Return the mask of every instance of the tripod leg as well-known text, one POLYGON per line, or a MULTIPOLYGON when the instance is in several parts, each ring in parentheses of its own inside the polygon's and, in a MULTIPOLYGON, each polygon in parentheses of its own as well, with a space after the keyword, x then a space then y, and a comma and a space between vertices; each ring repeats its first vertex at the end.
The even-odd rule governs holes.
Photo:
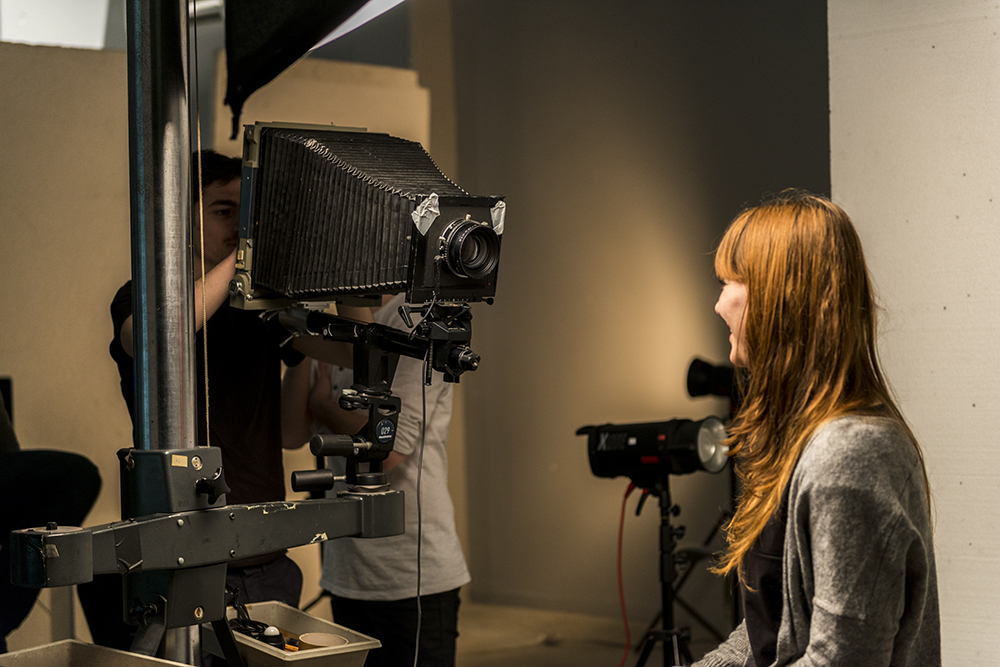
POLYGON ((156 616, 149 619, 148 623, 144 626, 140 626, 136 634, 130 649, 131 652, 148 656, 155 656, 163 639, 166 628, 162 616, 156 616))
POLYGON ((239 652, 233 631, 227 620, 224 618, 212 622, 212 627, 222 650, 228 667, 245 667, 245 664, 239 652))
POLYGON ((656 631, 652 631, 647 634, 644 644, 642 652, 636 664, 636 667, 643 667, 646 663, 658 639, 656 631))
POLYGON ((690 650, 690 646, 686 642, 682 643, 680 648, 681 652, 684 662, 677 664, 690 665, 694 662, 693 656, 690 650))
POLYGON ((658 611, 653 620, 649 623, 645 632, 634 648, 637 651, 642 651, 648 640, 650 635, 660 623, 662 619, 662 611, 658 611))

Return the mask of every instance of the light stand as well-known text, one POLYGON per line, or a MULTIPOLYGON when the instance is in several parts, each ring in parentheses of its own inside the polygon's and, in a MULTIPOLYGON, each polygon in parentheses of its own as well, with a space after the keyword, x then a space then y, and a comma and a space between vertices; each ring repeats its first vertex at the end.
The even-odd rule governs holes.
POLYGON ((660 576, 662 611, 662 629, 651 629, 647 632, 642 652, 637 663, 637 667, 645 665, 657 642, 663 642, 664 667, 687 664, 693 662, 689 646, 690 632, 687 628, 674 628, 674 585, 677 575, 675 552, 676 540, 683 537, 685 530, 683 526, 675 527, 671 525, 670 518, 679 514, 681 508, 672 504, 669 489, 668 476, 664 476, 656 485, 659 498, 660 516, 660 576))
POLYGON ((616 425, 588 426, 578 429, 577 435, 588 435, 588 452, 592 472, 599 477, 628 476, 636 486, 643 488, 644 492, 637 509, 639 515, 648 495, 656 494, 659 500, 661 521, 660 530, 660 577, 663 621, 661 630, 649 628, 638 665, 644 665, 657 642, 664 643, 664 663, 667 667, 690 663, 689 630, 675 628, 673 612, 678 556, 675 552, 677 540, 684 536, 685 528, 671 526, 670 517, 679 515, 680 508, 672 503, 669 490, 669 476, 702 471, 718 473, 725 467, 728 460, 727 450, 723 444, 726 434, 721 419, 710 417, 700 421, 678 419, 662 422, 616 425), (671 654, 675 662, 669 662, 671 654))

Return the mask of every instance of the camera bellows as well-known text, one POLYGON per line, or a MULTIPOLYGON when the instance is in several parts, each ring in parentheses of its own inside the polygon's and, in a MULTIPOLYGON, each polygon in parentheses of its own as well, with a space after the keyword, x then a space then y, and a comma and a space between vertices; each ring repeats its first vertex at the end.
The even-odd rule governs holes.
POLYGON ((433 299, 478 300, 494 295, 504 208, 500 197, 473 197, 443 175, 420 144, 383 134, 304 126, 289 127, 260 123, 246 128, 244 160, 243 199, 241 214, 241 248, 247 249, 243 270, 255 296, 269 293, 297 301, 332 300, 339 296, 388 294, 407 291, 410 303, 433 299))

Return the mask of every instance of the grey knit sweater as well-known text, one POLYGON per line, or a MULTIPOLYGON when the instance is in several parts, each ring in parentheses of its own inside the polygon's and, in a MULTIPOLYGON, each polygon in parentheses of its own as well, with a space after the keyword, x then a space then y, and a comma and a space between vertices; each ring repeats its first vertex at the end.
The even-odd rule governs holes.
MULTIPOLYGON (((921 469, 917 454, 898 422, 889 418, 843 417, 821 427, 807 445, 791 478, 783 560, 783 610, 778 637, 776 666, 865 667, 878 665, 936 667, 941 666, 939 609, 931 527, 921 469)), ((742 623, 724 643, 695 665, 699 667, 752 667, 754 663, 745 627, 742 623)))

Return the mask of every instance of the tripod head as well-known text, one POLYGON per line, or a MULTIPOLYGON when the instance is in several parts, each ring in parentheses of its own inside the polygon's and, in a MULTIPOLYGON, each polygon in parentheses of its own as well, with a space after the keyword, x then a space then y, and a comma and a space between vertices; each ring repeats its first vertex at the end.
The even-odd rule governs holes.
MULTIPOLYGON (((480 357, 470 349, 472 313, 468 303, 433 302, 418 306, 400 306, 400 315, 411 331, 406 332, 376 323, 361 323, 300 307, 286 309, 278 313, 279 320, 296 335, 319 335, 328 340, 353 343, 354 382, 350 389, 345 389, 339 400, 340 406, 347 410, 364 409, 370 415, 364 428, 355 435, 315 435, 310 441, 310 449, 315 456, 344 456, 347 460, 346 475, 341 479, 352 486, 376 489, 386 485, 382 464, 393 448, 401 403, 399 398, 392 395, 391 386, 400 355, 426 360, 425 383, 430 385, 433 371, 443 372, 445 382, 458 382, 461 373, 478 368, 480 357), (412 313, 420 313, 421 319, 414 327, 412 313), (361 470, 362 463, 367 465, 367 471, 361 470)), ((292 474, 292 486, 295 491, 320 491, 332 489, 338 479, 331 470, 298 471, 292 474)))

